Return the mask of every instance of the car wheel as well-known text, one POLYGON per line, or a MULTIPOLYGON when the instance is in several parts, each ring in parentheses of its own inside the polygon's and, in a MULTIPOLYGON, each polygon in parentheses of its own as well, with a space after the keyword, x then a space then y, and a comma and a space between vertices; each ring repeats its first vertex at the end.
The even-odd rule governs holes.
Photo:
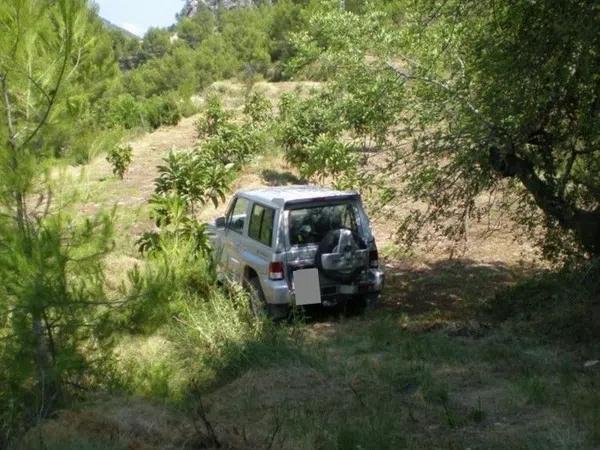
POLYGON ((263 291, 258 278, 254 277, 247 281, 247 288, 249 292, 250 296, 250 307, 252 314, 256 317, 260 317, 266 315, 267 311, 267 306, 263 291))
POLYGON ((262 317, 267 315, 275 321, 284 320, 288 318, 289 314, 289 306, 284 304, 267 304, 259 279, 255 277, 246 282, 246 284, 250 295, 250 307, 252 314, 256 317, 262 317))
POLYGON ((283 304, 268 304, 267 307, 268 315, 275 321, 279 321, 287 319, 289 317, 290 311, 289 305, 283 304))

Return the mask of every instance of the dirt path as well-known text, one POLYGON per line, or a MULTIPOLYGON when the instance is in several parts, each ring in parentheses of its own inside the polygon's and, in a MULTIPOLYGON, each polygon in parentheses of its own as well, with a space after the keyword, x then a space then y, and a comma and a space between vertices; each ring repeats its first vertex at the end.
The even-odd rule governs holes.
POLYGON ((197 115, 182 119, 177 126, 161 128, 151 133, 147 133, 135 138, 129 142, 133 149, 133 160, 122 181, 118 179, 112 174, 110 165, 103 156, 98 157, 89 164, 85 166, 73 168, 70 174, 80 187, 89 190, 89 200, 95 200, 84 205, 84 212, 90 212, 98 207, 127 206, 138 206, 146 202, 150 197, 154 188, 154 180, 158 175, 157 167, 170 150, 181 150, 191 148, 196 144, 196 138, 195 123, 197 115))
MULTIPOLYGON (((157 166, 161 164, 163 158, 172 150, 181 150, 191 148, 195 145, 197 138, 197 133, 195 129, 195 122, 198 116, 192 116, 181 120, 177 126, 161 128, 153 133, 147 134, 131 142, 134 151, 133 162, 124 180, 124 191, 129 191, 129 187, 138 189, 138 200, 147 201, 154 189, 154 180, 158 174, 157 166)), ((121 198, 121 202, 126 203, 133 199, 121 198)))

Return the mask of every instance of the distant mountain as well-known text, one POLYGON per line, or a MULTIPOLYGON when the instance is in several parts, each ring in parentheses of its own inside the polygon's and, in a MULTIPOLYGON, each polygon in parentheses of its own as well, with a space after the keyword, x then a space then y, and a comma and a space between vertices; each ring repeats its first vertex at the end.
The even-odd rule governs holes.
POLYGON ((208 8, 215 12, 218 8, 229 9, 240 7, 250 7, 260 3, 265 3, 265 0, 192 0, 186 0, 180 16, 183 17, 193 17, 201 8, 208 8))
POLYGON ((109 29, 118 31, 125 35, 126 37, 131 38, 138 40, 142 39, 138 36, 125 29, 114 24, 108 20, 104 18, 100 17, 105 26, 109 29))

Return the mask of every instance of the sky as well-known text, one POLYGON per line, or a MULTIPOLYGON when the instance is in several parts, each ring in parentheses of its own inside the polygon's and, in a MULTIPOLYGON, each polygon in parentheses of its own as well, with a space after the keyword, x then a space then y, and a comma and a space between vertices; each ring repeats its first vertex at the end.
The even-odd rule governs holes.
POLYGON ((139 36, 143 36, 149 27, 163 27, 171 25, 175 22, 175 14, 181 10, 184 4, 182 0, 93 0, 99 7, 99 12, 100 16, 121 27, 139 36))

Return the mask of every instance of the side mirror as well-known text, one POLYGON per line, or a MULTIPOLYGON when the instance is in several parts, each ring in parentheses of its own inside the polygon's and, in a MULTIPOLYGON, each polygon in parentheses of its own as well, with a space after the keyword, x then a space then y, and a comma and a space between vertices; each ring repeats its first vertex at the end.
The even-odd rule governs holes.
POLYGON ((226 224, 226 222, 225 217, 219 217, 215 219, 215 224, 216 228, 224 228, 226 224))

